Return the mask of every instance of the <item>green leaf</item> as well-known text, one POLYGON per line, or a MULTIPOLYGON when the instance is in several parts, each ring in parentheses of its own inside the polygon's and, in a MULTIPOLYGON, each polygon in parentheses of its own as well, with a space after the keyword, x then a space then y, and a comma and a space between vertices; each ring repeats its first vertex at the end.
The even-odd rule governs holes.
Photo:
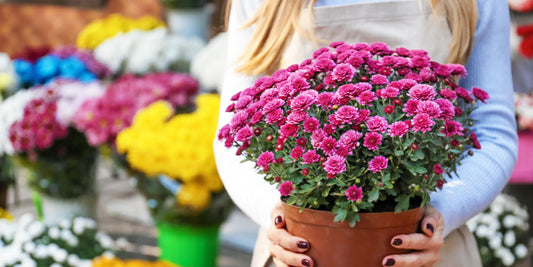
POLYGON ((360 218, 358 213, 350 213, 350 215, 348 217, 349 224, 351 228, 355 227, 356 223, 360 221, 360 218))
POLYGON ((393 153, 397 156, 401 156, 404 155, 404 151, 402 150, 397 150, 393 153))
POLYGON ((427 169, 422 166, 417 165, 409 162, 402 162, 403 165, 414 175, 423 174, 427 172, 427 169))
POLYGON ((334 207, 333 211, 334 215, 335 213, 336 215, 334 219, 334 222, 343 221, 345 220, 348 214, 348 210, 343 208, 341 208, 335 209, 334 207))
POLYGON ((287 204, 292 205, 294 205, 296 203, 297 199, 296 197, 292 196, 290 196, 287 200, 287 204))
POLYGON ((410 195, 402 195, 395 198, 395 199, 398 203, 395 208, 395 213, 397 213, 408 210, 409 209, 409 205, 410 195))
POLYGON ((373 189, 368 195, 368 202, 375 202, 379 197, 379 190, 377 187, 373 189))
POLYGON ((424 159, 425 155, 421 150, 417 150, 415 151, 411 154, 410 159, 413 161, 417 161, 423 159, 424 159))

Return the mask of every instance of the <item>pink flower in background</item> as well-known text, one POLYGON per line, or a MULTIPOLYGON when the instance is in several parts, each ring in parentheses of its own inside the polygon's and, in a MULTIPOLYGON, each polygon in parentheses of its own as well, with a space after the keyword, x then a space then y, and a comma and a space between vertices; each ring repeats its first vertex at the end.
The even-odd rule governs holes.
POLYGON ((388 164, 388 158, 386 158, 380 155, 373 158, 368 164, 369 165, 368 170, 374 172, 372 173, 377 173, 387 168, 388 164))
POLYGON ((295 147, 292 151, 290 155, 291 155, 291 157, 295 160, 300 159, 298 158, 302 157, 303 153, 303 149, 300 147, 295 147))
POLYGON ((348 199, 348 200, 355 201, 360 201, 363 197, 363 195, 362 188, 357 187, 356 185, 351 185, 346 191, 346 195, 348 199))
POLYGON ((294 124, 285 124, 280 127, 280 132, 283 137, 287 137, 296 136, 297 133, 300 127, 294 124))
POLYGON ((241 128, 236 134, 235 140, 240 142, 248 140, 253 136, 253 132, 251 127, 247 126, 241 128))
POLYGON ((358 109, 352 106, 343 106, 339 108, 335 114, 335 119, 342 124, 349 124, 353 122, 358 116, 358 109))
POLYGON ((453 103, 446 99, 440 98, 438 99, 436 99, 435 102, 436 103, 439 105, 441 112, 439 116, 436 118, 441 119, 448 120, 452 119, 455 115, 455 110, 453 104, 453 103))
POLYGON ((477 136, 473 131, 470 136, 471 142, 472 140, 473 147, 477 149, 481 149, 481 146, 479 141, 478 140, 477 136))
POLYGON ((457 99, 457 94, 452 90, 445 88, 443 89, 441 89, 439 93, 441 96, 451 101, 457 99))
POLYGON ((363 134, 357 131, 353 130, 349 130, 342 135, 341 136, 339 142, 340 145, 348 149, 348 151, 352 151, 355 147, 359 146, 359 142, 357 141, 362 138, 363 134))
POLYGON ((413 117, 412 122, 413 126, 412 128, 414 132, 420 131, 424 133, 428 131, 431 131, 431 128, 435 123, 428 114, 422 113, 423 114, 418 114, 413 117))
POLYGON ((394 122, 394 123, 390 125, 389 131, 389 135, 392 137, 402 137, 408 132, 409 128, 409 127, 405 122, 401 121, 397 122, 394 122))
POLYGON ((260 155, 259 156, 257 160, 257 165, 263 167, 268 167, 270 164, 274 162, 274 153, 269 151, 265 151, 267 152, 264 152, 260 155))
POLYGON ((314 132, 317 128, 318 130, 319 124, 320 126, 318 119, 314 118, 309 118, 305 120, 304 125, 304 131, 308 132, 309 133, 314 132))
POLYGON ((311 105, 315 103, 315 96, 314 96, 310 94, 302 93, 294 98, 294 99, 291 103, 291 109, 295 110, 296 111, 300 111, 307 110, 311 105))
POLYGON ((425 101, 434 100, 435 97, 437 93, 436 92, 432 86, 424 84, 418 84, 409 89, 408 95, 412 98, 416 100, 425 101))
POLYGON ((290 194, 294 189, 293 183, 289 181, 284 181, 286 182, 281 183, 279 190, 279 191, 282 196, 286 196, 290 195, 290 194))
POLYGON ((420 114, 424 113, 428 115, 432 118, 436 118, 440 116, 442 112, 440 108, 440 105, 438 104, 434 101, 420 101, 417 107, 416 113, 420 114))
POLYGON ((462 124, 456 121, 447 120, 442 130, 441 131, 446 137, 450 137, 454 135, 458 135, 462 136, 464 128, 463 130, 462 124))
POLYGON ((384 137, 380 134, 374 132, 370 132, 365 135, 363 145, 364 146, 371 150, 376 151, 382 143, 382 138, 384 137))
POLYGON ((332 178, 341 173, 346 171, 346 167, 345 158, 338 155, 335 155, 328 157, 324 165, 324 170, 328 173, 328 177, 332 178))
POLYGON ((376 74, 371 77, 371 84, 376 85, 386 85, 388 82, 388 80, 386 76, 380 74, 376 74))
POLYGON ((306 152, 302 155, 303 162, 301 163, 306 164, 311 164, 319 161, 320 159, 320 155, 317 154, 315 150, 310 150, 306 152))
POLYGON ((378 99, 373 91, 364 91, 355 99, 362 105, 367 105, 373 101, 377 100, 378 99))
POLYGON ((382 117, 378 116, 372 116, 374 117, 369 117, 366 122, 366 126, 367 126, 369 131, 374 132, 380 132, 382 133, 386 131, 388 127, 388 124, 386 119, 382 117))
POLYGON ((462 98, 466 101, 468 102, 472 102, 473 100, 473 98, 471 96, 469 91, 463 88, 459 87, 457 87, 456 89, 455 87, 455 92, 458 96, 462 98))
POLYGON ((321 142, 320 148, 323 150, 326 155, 330 155, 334 153, 336 148, 338 147, 337 141, 335 138, 331 137, 325 137, 321 142))
POLYGON ((309 118, 309 114, 307 112, 303 111, 293 111, 287 118, 287 123, 292 124, 297 124, 308 119, 309 118))
POLYGON ((348 81, 352 79, 355 73, 355 69, 352 65, 345 63, 340 63, 342 64, 338 64, 333 70, 332 73, 332 77, 334 81, 342 82, 344 81, 348 81))
POLYGON ((487 100, 490 98, 487 92, 477 87, 473 87, 472 89, 472 93, 473 95, 484 103, 486 103, 486 99, 487 100))

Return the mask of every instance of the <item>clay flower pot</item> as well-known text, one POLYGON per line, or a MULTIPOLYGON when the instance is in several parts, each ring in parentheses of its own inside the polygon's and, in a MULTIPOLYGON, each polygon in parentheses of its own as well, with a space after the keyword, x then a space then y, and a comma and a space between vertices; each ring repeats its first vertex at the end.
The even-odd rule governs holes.
POLYGON ((423 207, 396 214, 392 212, 372 213, 360 213, 360 221, 352 229, 347 222, 334 222, 334 216, 332 212, 307 209, 300 213, 300 207, 282 204, 288 232, 293 235, 302 237, 308 240, 311 246, 306 254, 313 258, 316 267, 346 266, 366 267, 381 266, 383 258, 388 255, 408 253, 410 251, 397 249, 390 245, 392 239, 395 235, 412 233, 416 232, 424 213, 423 207))

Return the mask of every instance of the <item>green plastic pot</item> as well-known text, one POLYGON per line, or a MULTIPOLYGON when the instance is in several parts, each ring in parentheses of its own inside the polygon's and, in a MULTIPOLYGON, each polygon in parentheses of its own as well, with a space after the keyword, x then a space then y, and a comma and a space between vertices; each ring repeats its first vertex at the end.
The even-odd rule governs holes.
POLYGON ((175 225, 163 223, 157 223, 158 237, 158 245, 160 249, 160 259, 174 263, 181 267, 216 267, 219 250, 219 232, 220 226, 202 226, 180 225, 175 225))

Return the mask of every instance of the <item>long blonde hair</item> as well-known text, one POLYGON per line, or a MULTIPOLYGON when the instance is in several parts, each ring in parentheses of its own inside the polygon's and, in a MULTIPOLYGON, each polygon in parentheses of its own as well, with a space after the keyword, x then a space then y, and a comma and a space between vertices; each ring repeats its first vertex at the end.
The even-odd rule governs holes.
MULTIPOLYGON (((272 74, 281 66, 283 52, 295 30, 314 41, 320 41, 312 32, 307 32, 299 25, 301 12, 307 1, 308 7, 312 7, 318 0, 264 0, 256 13, 243 27, 248 27, 255 24, 256 27, 245 51, 239 59, 236 71, 246 74, 254 75, 263 74, 272 74)), ((456 63, 465 64, 470 55, 477 19, 477 9, 476 0, 429 0, 434 13, 445 15, 452 33, 452 40, 448 59, 448 63, 456 63)), ((228 8, 230 4, 231 0, 228 0, 228 8)))

